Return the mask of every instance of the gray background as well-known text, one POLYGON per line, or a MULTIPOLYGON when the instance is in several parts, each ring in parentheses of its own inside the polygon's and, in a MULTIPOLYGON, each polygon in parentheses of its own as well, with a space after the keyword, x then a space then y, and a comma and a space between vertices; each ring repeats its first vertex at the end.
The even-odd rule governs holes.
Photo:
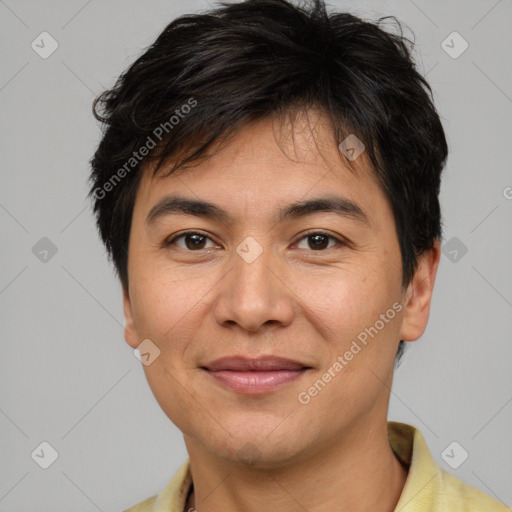
MULTIPOLYGON (((96 233, 90 206, 86 200, 88 163, 101 134, 90 112, 94 95, 107 88, 176 15, 209 7, 206 1, 30 1, 0 0, 0 54, 1 161, 0 218, 2 253, 0 272, 1 352, 0 363, 0 511, 119 511, 160 491, 187 456, 180 432, 172 425, 153 398, 138 360, 123 339, 122 294, 96 233), (60 47, 45 60, 30 47, 43 30, 49 32, 60 47), (58 459, 45 471, 30 456, 44 440, 58 452, 58 459), (58 250, 53 256, 47 241, 38 242, 46 236, 58 250)), ((441 193, 446 242, 455 237, 444 250, 437 280, 429 326, 421 340, 411 345, 394 381, 389 418, 418 426, 440 466, 506 504, 512 504, 512 444, 510 438, 512 414, 511 330, 512 324, 512 236, 512 143, 511 0, 459 1, 329 1, 330 6, 372 19, 382 15, 395 15, 416 33, 418 66, 432 84, 451 150, 441 193), (457 469, 451 469, 440 454, 455 440, 470 454, 457 469), (447 54, 441 43, 455 30, 470 44, 467 50, 456 59, 447 54)), ((447 40, 452 52, 460 49, 461 40, 447 40)), ((456 447, 454 460, 463 453, 456 447)))

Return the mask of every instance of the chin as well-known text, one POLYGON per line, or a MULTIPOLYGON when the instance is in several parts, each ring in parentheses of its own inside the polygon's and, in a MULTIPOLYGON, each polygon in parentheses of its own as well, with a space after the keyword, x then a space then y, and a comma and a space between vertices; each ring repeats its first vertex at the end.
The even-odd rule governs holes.
POLYGON ((257 469, 271 469, 285 466, 295 461, 304 448, 303 446, 299 446, 291 436, 286 434, 278 437, 262 435, 252 431, 246 432, 216 440, 209 439, 207 442, 207 448, 217 456, 222 458, 231 463, 238 464, 257 469))

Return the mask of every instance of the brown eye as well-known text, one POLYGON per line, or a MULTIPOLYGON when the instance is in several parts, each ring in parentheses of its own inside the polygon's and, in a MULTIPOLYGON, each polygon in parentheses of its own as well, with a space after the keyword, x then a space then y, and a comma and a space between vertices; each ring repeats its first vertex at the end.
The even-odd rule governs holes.
POLYGON ((188 233, 183 233, 167 241, 165 245, 169 246, 174 244, 181 248, 185 250, 192 251, 196 251, 205 249, 206 242, 211 239, 207 236, 197 232, 186 232, 188 233), (183 238, 184 244, 180 245, 177 241, 183 238))
POLYGON ((320 232, 314 232, 308 234, 301 238, 301 240, 307 240, 307 247, 298 247, 308 250, 317 251, 321 251, 333 247, 333 245, 329 246, 329 240, 333 240, 342 245, 344 244, 339 240, 333 236, 326 233, 320 232))

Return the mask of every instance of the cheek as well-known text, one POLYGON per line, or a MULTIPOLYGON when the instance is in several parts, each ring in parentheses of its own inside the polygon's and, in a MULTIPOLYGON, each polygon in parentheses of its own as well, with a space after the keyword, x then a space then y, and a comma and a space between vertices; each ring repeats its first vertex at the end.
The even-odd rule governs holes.
POLYGON ((358 268, 346 268, 335 272, 313 275, 304 274, 295 278, 293 288, 295 298, 303 310, 304 316, 319 329, 324 338, 334 345, 338 343, 346 343, 349 337, 357 335, 361 331, 379 319, 379 315, 387 310, 393 302, 389 287, 390 283, 383 274, 372 269, 358 268))
POLYGON ((311 402, 307 407, 313 417, 317 416, 323 419, 325 411, 329 411, 330 418, 339 418, 330 425, 334 434, 339 425, 351 417, 359 417, 368 413, 388 392, 390 373, 392 369, 398 343, 398 333, 400 321, 400 304, 389 291, 388 282, 375 280, 369 273, 365 279, 346 280, 338 285, 331 285, 325 294, 318 293, 310 295, 310 306, 312 314, 309 320, 320 334, 320 342, 323 346, 319 351, 322 356, 322 367, 301 390, 311 402))
POLYGON ((164 349, 171 345, 175 348, 179 347, 180 341, 188 331, 193 333, 195 320, 199 318, 204 305, 205 294, 212 288, 208 275, 204 275, 199 278, 191 277, 176 279, 177 272, 163 271, 159 272, 157 268, 155 271, 146 270, 144 275, 134 281, 133 294, 135 307, 134 316, 139 333, 162 344, 164 349), (167 343, 173 339, 176 343, 167 343))
MULTIPOLYGON (((370 269, 339 273, 336 279, 313 279, 303 280, 297 295, 305 297, 305 315, 310 323, 319 334, 321 348, 323 372, 335 373, 337 377, 332 380, 344 384, 335 391, 336 383, 332 388, 332 398, 335 403, 341 393, 345 398, 361 396, 361 392, 371 400, 372 392, 377 394, 382 385, 380 379, 385 380, 393 363, 398 343, 401 313, 400 295, 395 290, 394 275, 374 267, 370 269), (332 368, 336 362, 340 363, 343 369, 337 372, 332 368)), ((329 406, 338 407, 334 402, 329 406)))
POLYGON ((176 273, 156 271, 152 273, 146 270, 146 275, 134 283, 137 329, 140 336, 151 339, 160 350, 160 354, 152 364, 143 367, 147 381, 157 402, 170 420, 187 434, 190 428, 190 418, 200 417, 205 411, 195 410, 198 402, 194 399, 195 391, 190 384, 194 378, 193 370, 194 342, 201 327, 202 318, 207 314, 205 307, 205 294, 214 284, 205 282, 209 278, 205 276, 201 279, 175 279, 176 273))

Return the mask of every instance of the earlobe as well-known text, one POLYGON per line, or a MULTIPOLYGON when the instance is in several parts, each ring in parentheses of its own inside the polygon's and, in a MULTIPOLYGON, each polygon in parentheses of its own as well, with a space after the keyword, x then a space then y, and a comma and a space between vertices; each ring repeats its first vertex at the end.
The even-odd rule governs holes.
POLYGON ((408 288, 405 301, 404 313, 400 333, 400 339, 406 341, 415 341, 423 334, 426 328, 428 321, 433 290, 441 253, 440 242, 436 238, 433 248, 420 256, 417 269, 413 278, 408 288))
POLYGON ((129 291, 123 288, 123 306, 125 321, 124 335, 125 339, 129 346, 135 349, 138 345, 138 339, 135 327, 133 316, 132 307, 129 291))

